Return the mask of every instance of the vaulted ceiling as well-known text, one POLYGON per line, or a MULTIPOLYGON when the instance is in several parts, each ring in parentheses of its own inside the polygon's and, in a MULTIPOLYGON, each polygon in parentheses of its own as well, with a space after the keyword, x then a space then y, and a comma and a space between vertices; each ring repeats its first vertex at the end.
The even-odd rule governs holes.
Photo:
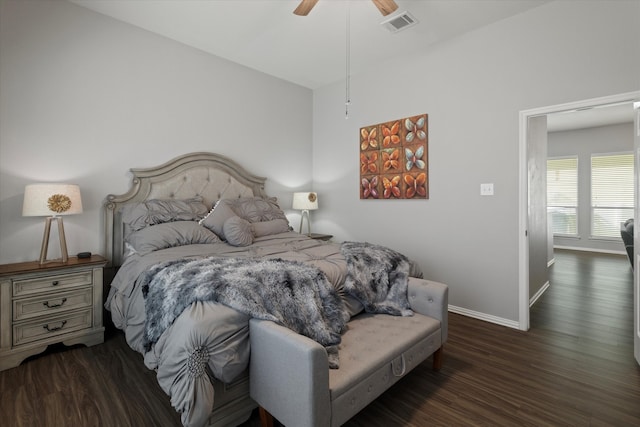
POLYGON ((347 13, 350 19, 351 71, 352 76, 380 62, 426 50, 457 36, 544 4, 550 0, 395 0, 399 7, 390 17, 407 10, 419 23, 398 33, 391 33, 380 24, 384 19, 371 0, 320 0, 307 17, 292 14, 300 0, 68 0, 74 3, 243 65, 300 85, 313 89, 344 79, 346 70, 346 43, 347 13))
MULTIPOLYGON (((542 5, 554 0, 395 0, 400 8, 387 17, 382 16, 371 0, 319 0, 307 17, 292 14, 300 0, 67 0, 81 6, 259 71, 308 88, 314 89, 345 79, 347 58, 347 22, 349 22, 350 57, 350 74, 355 75, 379 63, 426 51, 463 34, 542 5), (386 19, 408 11, 419 23, 394 34, 380 24, 386 19)), ((550 130, 564 130, 580 127, 632 121, 630 110, 618 107, 548 117, 550 130)))

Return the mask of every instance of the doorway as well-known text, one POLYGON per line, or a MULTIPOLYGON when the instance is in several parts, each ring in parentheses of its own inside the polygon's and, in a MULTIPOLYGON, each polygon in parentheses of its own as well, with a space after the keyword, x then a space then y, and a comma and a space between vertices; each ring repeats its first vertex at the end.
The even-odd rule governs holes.
MULTIPOLYGON (((530 270, 530 253, 529 242, 533 239, 539 239, 546 242, 548 237, 539 235, 531 236, 529 232, 529 210, 530 206, 529 169, 529 154, 536 143, 536 135, 540 134, 539 129, 532 133, 530 127, 531 120, 540 117, 544 117, 546 123, 546 116, 550 114, 583 110, 605 106, 626 103, 631 104, 640 100, 640 91, 627 93, 544 107, 520 112, 520 153, 519 166, 520 174, 519 178, 520 192, 519 203, 520 207, 519 230, 519 326, 520 330, 528 330, 530 325, 529 312, 530 301, 529 292, 530 270)), ((546 156, 546 134, 545 132, 544 144, 545 158, 546 156)), ((636 163, 637 165, 638 152, 636 146, 636 163)), ((546 210, 546 198, 543 202, 546 210)), ((537 234, 541 231, 531 230, 537 234)))

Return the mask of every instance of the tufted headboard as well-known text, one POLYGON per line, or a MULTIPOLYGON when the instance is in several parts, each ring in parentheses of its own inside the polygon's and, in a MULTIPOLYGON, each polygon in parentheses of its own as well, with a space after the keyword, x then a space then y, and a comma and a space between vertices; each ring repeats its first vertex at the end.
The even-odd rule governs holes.
POLYGON ((108 195, 105 202, 105 254, 111 266, 120 266, 123 261, 124 247, 124 225, 122 221, 122 210, 125 205, 153 199, 184 199, 200 196, 206 205, 211 207, 220 199, 258 196, 268 197, 264 190, 265 178, 251 174, 234 161, 222 155, 204 152, 197 152, 178 157, 158 167, 129 169, 133 176, 131 187, 124 195, 108 195))

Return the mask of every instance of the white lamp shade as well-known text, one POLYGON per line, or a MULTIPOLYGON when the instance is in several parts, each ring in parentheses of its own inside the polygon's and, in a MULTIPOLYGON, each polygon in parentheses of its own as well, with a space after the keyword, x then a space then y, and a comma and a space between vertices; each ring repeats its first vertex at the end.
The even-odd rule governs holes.
POLYGON ((70 184, 43 183, 45 184, 30 184, 25 187, 22 216, 56 216, 78 214, 83 212, 80 190, 78 185, 70 184))
POLYGON ((318 200, 316 192, 295 192, 293 196, 293 201, 292 208, 299 210, 314 210, 318 209, 318 200))

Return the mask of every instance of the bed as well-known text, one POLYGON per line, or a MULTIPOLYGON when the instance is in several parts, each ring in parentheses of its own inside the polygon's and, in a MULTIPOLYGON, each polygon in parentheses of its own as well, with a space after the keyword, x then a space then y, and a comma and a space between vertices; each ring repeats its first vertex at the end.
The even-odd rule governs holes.
MULTIPOLYGON (((273 314, 242 310, 247 305, 229 303, 239 292, 221 286, 215 300, 199 298, 204 288, 192 289, 188 296, 172 294, 180 281, 176 277, 186 277, 184 263, 190 275, 198 265, 198 273, 220 280, 220 270, 212 271, 208 264, 213 260, 234 273, 224 280, 233 281, 242 269, 231 263, 238 263, 249 272, 271 268, 278 272, 282 270, 282 262, 302 268, 305 280, 321 281, 320 291, 295 297, 319 301, 314 310, 330 310, 317 315, 322 325, 314 327, 330 355, 336 343, 335 331, 345 329, 342 323, 365 309, 361 303, 345 293, 343 287, 348 275, 347 262, 339 244, 317 240, 292 231, 280 206, 264 190, 266 179, 252 174, 231 159, 212 153, 199 152, 181 156, 157 167, 131 170, 133 177, 129 191, 121 195, 108 195, 105 203, 106 257, 117 272, 111 284, 105 305, 115 326, 123 331, 130 347, 143 355, 145 366, 156 371, 159 385, 167 394, 185 426, 234 426, 246 421, 257 406, 249 394, 250 318, 270 319, 273 314), (161 279, 168 286, 164 293, 154 294, 152 290, 161 279), (180 268, 180 276, 173 275, 173 269, 180 268), (268 263, 254 267, 253 262, 268 263)), ((419 268, 412 262, 405 269, 411 277, 422 277, 419 268)), ((289 287, 296 286, 288 269, 286 275, 289 287)), ((249 288, 243 300, 257 298, 249 288)), ((391 306, 399 314, 409 306, 391 306)), ((300 292, 309 292, 307 286, 299 285, 300 292)))

